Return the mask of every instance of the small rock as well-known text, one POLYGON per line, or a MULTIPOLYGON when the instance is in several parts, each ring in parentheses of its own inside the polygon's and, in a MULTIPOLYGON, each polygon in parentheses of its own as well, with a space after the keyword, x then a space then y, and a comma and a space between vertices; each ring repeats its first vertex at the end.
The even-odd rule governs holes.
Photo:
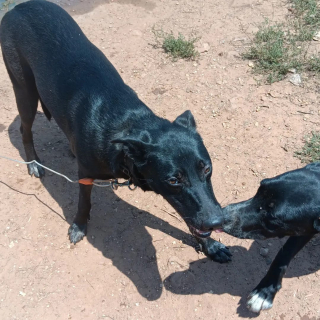
POLYGON ((233 57, 237 58, 241 57, 240 56, 239 52, 235 51, 231 51, 227 53, 228 58, 233 58, 233 57))
POLYGON ((248 64, 249 67, 254 67, 254 64, 251 60, 248 64))
POLYGON ((185 268, 187 267, 186 263, 177 257, 175 256, 171 256, 173 257, 170 257, 168 261, 171 265, 177 264, 180 266, 178 267, 185 268))
POLYGON ((23 296, 27 296, 25 295, 27 294, 21 291, 18 293, 23 296))
POLYGON ((301 76, 298 74, 293 74, 289 77, 289 81, 294 85, 298 86, 300 85, 302 81, 301 80, 301 76))
POLYGON ((294 68, 290 68, 289 70, 288 68, 288 72, 292 73, 296 73, 296 69, 294 68))
POLYGON ((208 43, 204 43, 203 45, 199 50, 200 53, 208 52, 210 48, 210 45, 208 43))
POLYGON ((268 255, 269 249, 267 248, 261 248, 260 250, 260 254, 262 257, 266 257, 268 255))
POLYGON ((14 246, 14 242, 12 240, 9 245, 9 248, 13 248, 14 246))
POLYGON ((141 37, 142 36, 142 32, 138 30, 133 30, 132 33, 133 36, 141 37))
POLYGON ((316 41, 320 41, 320 31, 316 32, 314 36, 313 35, 313 40, 316 41))

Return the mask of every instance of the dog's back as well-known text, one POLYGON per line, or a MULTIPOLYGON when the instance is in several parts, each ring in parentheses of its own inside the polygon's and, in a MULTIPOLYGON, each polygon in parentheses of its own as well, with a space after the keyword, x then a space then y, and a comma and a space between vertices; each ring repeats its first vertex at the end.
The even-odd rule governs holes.
POLYGON ((21 4, 5 14, 1 22, 0 32, 1 44, 7 60, 11 58, 6 55, 16 50, 20 57, 24 59, 26 63, 30 66, 36 78, 44 74, 48 74, 46 81, 51 84, 60 76, 66 76, 72 66, 76 66, 80 62, 85 72, 96 71, 101 67, 120 82, 121 78, 113 66, 105 57, 100 50, 93 45, 87 38, 71 16, 58 6, 52 3, 41 0, 33 0, 21 4), (41 75, 36 71, 41 70, 41 75), (107 69, 105 65, 107 61, 107 69))
POLYGON ((281 223, 283 228, 287 228, 297 234, 314 232, 314 221, 319 219, 320 214, 319 210, 320 206, 320 163, 313 163, 303 168, 287 172, 276 177, 262 180, 257 193, 254 198, 267 214, 265 220, 268 227, 272 229, 279 227, 278 223, 281 223), (273 226, 274 223, 278 225, 273 226))
MULTIPOLYGON (((114 118, 112 106, 113 102, 123 99, 123 103, 117 103, 116 116, 121 115, 121 107, 126 107, 126 102, 130 101, 132 107, 138 106, 147 112, 147 108, 141 103, 133 103, 139 101, 134 92, 125 84, 118 73, 102 52, 90 42, 72 18, 60 7, 50 2, 38 0, 33 0, 17 6, 5 15, 1 23, 0 32, 3 57, 11 79, 14 85, 21 86, 27 86, 29 91, 34 91, 39 97, 47 115, 51 113, 70 140, 73 132, 83 128, 75 128, 78 122, 84 125, 82 118, 90 122, 102 123, 97 109, 103 109, 104 120, 114 124, 114 118)), ((86 132, 90 131, 90 126, 86 128, 86 132)))

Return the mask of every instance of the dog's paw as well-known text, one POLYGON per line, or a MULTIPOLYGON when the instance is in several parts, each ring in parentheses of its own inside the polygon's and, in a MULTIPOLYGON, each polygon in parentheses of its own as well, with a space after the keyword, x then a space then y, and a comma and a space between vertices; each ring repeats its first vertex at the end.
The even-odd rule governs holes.
POLYGON ((32 163, 27 165, 28 169, 28 172, 30 176, 34 175, 37 178, 41 178, 45 175, 45 171, 44 168, 35 163, 32 163))
POLYGON ((75 244, 83 239, 87 232, 87 224, 79 224, 73 223, 69 228, 68 232, 69 238, 71 243, 75 244))
POLYGON ((231 261, 231 257, 232 255, 228 248, 223 244, 210 238, 208 238, 204 240, 206 241, 201 242, 200 244, 202 248, 201 248, 204 253, 206 256, 214 261, 221 263, 226 263, 231 261))
POLYGON ((277 291, 271 286, 270 287, 266 287, 258 289, 256 289, 250 293, 247 303, 247 308, 251 311, 256 313, 260 313, 260 311, 265 310, 272 308, 275 295, 277 291))

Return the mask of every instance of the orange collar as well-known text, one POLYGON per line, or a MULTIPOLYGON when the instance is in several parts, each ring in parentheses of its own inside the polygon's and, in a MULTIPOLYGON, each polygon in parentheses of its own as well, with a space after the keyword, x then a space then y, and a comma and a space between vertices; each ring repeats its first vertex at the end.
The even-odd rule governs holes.
POLYGON ((90 178, 85 178, 78 180, 79 184, 88 185, 93 185, 93 183, 94 179, 90 178))

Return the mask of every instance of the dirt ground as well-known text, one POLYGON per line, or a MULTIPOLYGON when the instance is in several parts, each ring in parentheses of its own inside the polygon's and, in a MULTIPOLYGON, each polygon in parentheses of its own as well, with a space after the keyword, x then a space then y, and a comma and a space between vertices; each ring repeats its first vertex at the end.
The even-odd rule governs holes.
MULTIPOLYGON (((271 261, 285 240, 259 241, 239 240, 220 233, 212 236, 229 246, 233 256, 233 262, 223 265, 210 261, 194 250, 194 242, 185 224, 181 222, 174 211, 159 195, 121 188, 116 191, 96 188, 93 193, 92 218, 86 238, 75 246, 68 243, 67 230, 76 212, 78 187, 50 173, 41 181, 28 176, 26 166, 0 159, 1 172, 0 189, 0 319, 229 319, 258 317, 245 308, 245 298, 264 275, 271 261), (259 253, 262 246, 270 249, 265 259, 259 253)), ((214 171, 212 181, 217 199, 224 206, 229 203, 244 200, 254 195, 261 179, 304 166, 292 153, 303 144, 303 137, 320 126, 319 81, 316 77, 303 75, 303 85, 295 86, 285 80, 280 83, 258 86, 247 62, 238 56, 249 44, 258 24, 266 18, 282 21, 289 13, 286 1, 218 0, 214 1, 184 0, 143 0, 87 1, 77 2, 59 1, 69 11, 91 41, 105 53, 124 79, 156 114, 172 120, 188 108, 192 111, 213 161, 214 171), (173 62, 160 50, 152 46, 155 42, 151 30, 154 25, 167 31, 181 32, 187 35, 195 31, 201 38, 198 44, 201 55, 197 62, 179 61, 173 62)), ((320 319, 319 289, 320 263, 320 238, 315 238, 292 262, 271 310, 260 314, 258 319, 320 319)), ((53 120, 49 123, 40 110, 33 129, 36 148, 44 164, 75 179, 77 170, 75 160, 71 157, 66 139, 53 120)), ((0 154, 19 159, 25 157, 18 128, 20 123, 12 88, 1 58, 0 63, 0 109, 0 154)), ((310 49, 318 50, 314 41, 310 49)))

